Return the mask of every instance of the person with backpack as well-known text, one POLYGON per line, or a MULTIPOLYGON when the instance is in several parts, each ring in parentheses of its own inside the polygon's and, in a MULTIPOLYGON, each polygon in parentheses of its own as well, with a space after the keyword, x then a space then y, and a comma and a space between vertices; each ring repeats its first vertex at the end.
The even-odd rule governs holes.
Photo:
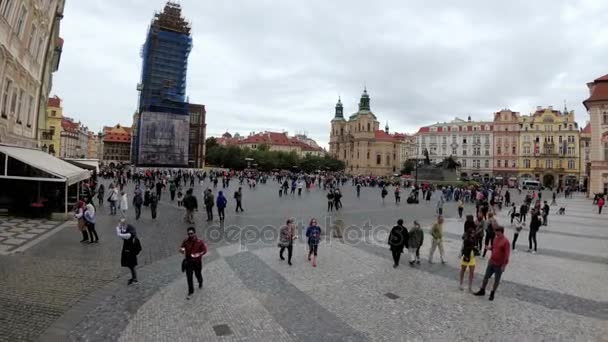
POLYGON ((180 253, 184 254, 184 258, 182 262, 182 271, 186 273, 188 288, 188 293, 186 298, 188 301, 194 292, 193 275, 198 279, 198 287, 200 290, 203 286, 202 267, 202 257, 207 254, 208 249, 204 241, 200 239, 196 236, 196 231, 194 227, 187 227, 187 238, 181 243, 180 253))
POLYGON ((138 282, 136 270, 137 263, 137 256, 142 250, 141 244, 136 233, 135 227, 127 223, 125 218, 122 218, 116 229, 117 236, 123 240, 123 244, 121 252, 121 266, 129 269, 131 273, 131 278, 128 282, 128 286, 138 282))
POLYGON ((224 221, 225 217, 225 209, 227 204, 227 200, 225 196, 223 195, 223 191, 219 191, 216 200, 216 204, 218 212, 218 216, 220 221, 224 221))
POLYGON ((389 235, 388 241, 394 262, 393 268, 397 268, 399 265, 399 261, 404 248, 408 247, 408 233, 407 229, 403 225, 404 222, 403 219, 399 219, 396 226, 393 227, 389 235))

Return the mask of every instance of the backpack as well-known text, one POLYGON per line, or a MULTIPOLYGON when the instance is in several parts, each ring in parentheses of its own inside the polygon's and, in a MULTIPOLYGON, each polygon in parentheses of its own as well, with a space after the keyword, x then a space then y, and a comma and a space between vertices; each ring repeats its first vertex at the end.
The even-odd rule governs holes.
POLYGON ((136 256, 137 255, 142 251, 142 247, 140 241, 137 237, 134 237, 133 240, 133 252, 136 256))

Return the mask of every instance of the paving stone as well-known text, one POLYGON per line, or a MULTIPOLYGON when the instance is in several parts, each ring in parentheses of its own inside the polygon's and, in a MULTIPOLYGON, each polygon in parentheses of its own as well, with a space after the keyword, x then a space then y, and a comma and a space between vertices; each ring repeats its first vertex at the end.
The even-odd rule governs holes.
POLYGON ((39 235, 35 234, 32 234, 24 233, 25 234, 20 234, 16 236, 17 238, 24 239, 31 239, 39 235))
POLYGON ((5 237, 12 237, 18 234, 16 232, 2 231, 1 233, 0 231, 0 236, 5 237))
POLYGON ((20 245, 26 242, 27 242, 27 240, 16 238, 10 238, 3 241, 4 244, 16 245, 20 245))

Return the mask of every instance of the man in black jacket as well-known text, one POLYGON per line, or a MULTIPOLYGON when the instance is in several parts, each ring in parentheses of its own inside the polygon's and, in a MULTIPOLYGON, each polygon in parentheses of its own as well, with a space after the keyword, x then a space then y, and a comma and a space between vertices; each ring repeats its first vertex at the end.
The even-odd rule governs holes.
POLYGON ((397 222, 397 226, 393 227, 390 233, 388 241, 392 254, 394 262, 394 268, 398 267, 401 254, 403 253, 403 249, 408 246, 408 233, 407 229, 403 225, 403 220, 399 219, 397 222))
POLYGON ((540 214, 537 209, 533 209, 531 212, 530 230, 528 239, 529 241, 529 248, 528 252, 533 252, 531 253, 536 254, 537 250, 537 242, 536 235, 542 223, 541 219, 540 214), (533 245, 534 243, 534 249, 532 249, 533 245))
POLYGON ((183 204, 186 210, 186 212, 185 221, 190 224, 194 224, 194 211, 198 209, 198 203, 196 198, 193 194, 193 189, 189 188, 191 189, 187 190, 186 195, 183 200, 183 204))
POLYGON ((542 225, 547 226, 548 222, 548 217, 550 209, 549 205, 548 205, 547 201, 544 201, 544 204, 542 210, 542 215, 543 221, 542 225))

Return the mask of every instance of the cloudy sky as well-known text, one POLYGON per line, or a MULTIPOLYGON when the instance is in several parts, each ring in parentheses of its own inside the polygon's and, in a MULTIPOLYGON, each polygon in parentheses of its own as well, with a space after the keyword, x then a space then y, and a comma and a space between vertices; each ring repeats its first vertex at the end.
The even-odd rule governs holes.
MULTIPOLYGON (((189 60, 187 93, 191 102, 207 105, 208 136, 221 135, 225 130, 247 134, 252 131, 270 130, 306 133, 324 146, 329 138, 329 125, 338 96, 342 97, 346 113, 354 113, 365 83, 371 98, 371 107, 383 126, 388 121, 392 131, 413 132, 420 126, 471 115, 474 120, 490 120, 493 112, 505 107, 528 114, 538 105, 562 108, 565 99, 582 125, 588 118, 581 103, 587 96, 586 82, 608 73, 608 1, 599 0, 563 1, 550 0, 502 1, 305 0, 229 0, 217 1, 181 0, 184 13, 193 26, 193 48, 189 60)), ((130 126, 137 102, 141 65, 139 54, 153 13, 163 7, 165 0, 67 0, 61 35, 65 40, 60 70, 56 73, 53 92, 62 98, 66 114, 84 122, 93 130, 118 123, 130 126)))

